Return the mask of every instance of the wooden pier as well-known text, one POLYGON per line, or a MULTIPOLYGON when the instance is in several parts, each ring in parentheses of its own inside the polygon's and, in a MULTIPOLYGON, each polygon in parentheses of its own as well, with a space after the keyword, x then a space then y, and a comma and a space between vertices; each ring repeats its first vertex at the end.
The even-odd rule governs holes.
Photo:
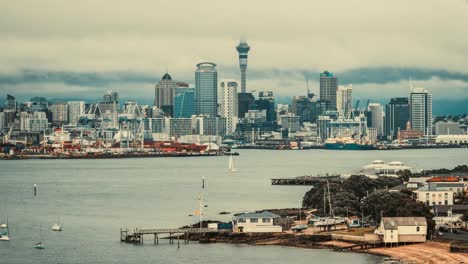
POLYGON ((130 231, 127 229, 120 229, 120 238, 121 242, 137 244, 143 245, 144 241, 144 235, 153 235, 153 242, 155 245, 159 244, 159 235, 168 235, 170 245, 174 243, 177 238, 177 245, 180 246, 180 241, 181 237, 184 241, 184 243, 188 243, 191 234, 197 234, 216 233, 220 231, 210 228, 187 228, 185 229, 135 229, 134 231, 130 231))
POLYGON ((307 176, 302 176, 290 178, 275 178, 271 179, 271 184, 274 185, 301 185, 312 186, 324 181, 340 181, 341 179, 341 175, 337 174, 333 174, 331 175, 307 176))

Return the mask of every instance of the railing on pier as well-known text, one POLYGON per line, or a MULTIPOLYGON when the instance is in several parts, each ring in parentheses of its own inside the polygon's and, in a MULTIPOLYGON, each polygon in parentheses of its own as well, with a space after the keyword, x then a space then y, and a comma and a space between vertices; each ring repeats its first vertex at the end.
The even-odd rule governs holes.
POLYGON ((302 176, 290 178, 275 178, 271 179, 271 184, 274 185, 309 185, 313 186, 323 181, 331 180, 329 181, 336 181, 341 180, 341 175, 337 174, 333 174, 331 175, 307 176, 302 176))
POLYGON ((131 243, 138 244, 143 244, 144 240, 144 235, 154 235, 154 244, 159 244, 159 235, 164 234, 169 235, 169 243, 173 244, 176 238, 179 246, 181 235, 185 243, 188 243, 191 234, 198 234, 213 233, 220 232, 216 229, 208 228, 181 228, 179 229, 137 229, 130 231, 127 229, 120 229, 120 238, 121 242, 131 243))

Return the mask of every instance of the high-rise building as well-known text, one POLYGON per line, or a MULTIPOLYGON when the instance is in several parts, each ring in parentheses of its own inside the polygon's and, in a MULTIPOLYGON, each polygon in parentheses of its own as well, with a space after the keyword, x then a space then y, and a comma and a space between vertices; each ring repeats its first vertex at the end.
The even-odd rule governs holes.
POLYGON ((0 112, 0 131, 4 131, 3 130, 5 126, 5 116, 3 112, 0 112))
POLYGON ((323 101, 328 101, 329 103, 329 109, 327 110, 336 110, 337 108, 337 100, 338 78, 334 77, 333 73, 326 71, 324 71, 324 72, 320 74, 320 100, 323 101))
POLYGON ((258 100, 255 100, 254 104, 255 104, 256 109, 261 110, 265 110, 266 112, 266 122, 274 122, 276 119, 275 102, 275 98, 272 91, 260 91, 258 100))
POLYGON ((174 97, 175 91, 178 87, 177 82, 173 80, 171 76, 167 72, 158 83, 155 87, 155 98, 154 105, 160 109, 164 111, 166 116, 173 116, 174 97))
POLYGON ((398 130, 405 130, 407 122, 410 120, 410 107, 409 103, 408 98, 404 97, 405 98, 392 98, 389 104, 386 105, 385 122, 385 131, 386 129, 385 135, 392 139, 396 139, 398 135, 398 130))
POLYGON ((337 106, 337 111, 338 111, 340 115, 347 116, 351 113, 352 109, 352 85, 347 85, 349 86, 338 86, 337 94, 336 98, 337 106))
POLYGON ((245 117, 245 115, 249 110, 253 110, 254 106, 255 99, 252 93, 239 93, 238 96, 238 117, 241 118, 245 117))
POLYGON ((119 101, 119 94, 117 92, 113 91, 108 91, 104 94, 103 98, 103 102, 106 103, 114 103, 114 102, 118 103, 119 101))
POLYGON ((32 114, 32 118, 30 118, 29 123, 29 130, 32 132, 41 132, 45 131, 48 127, 48 121, 45 112, 35 112, 32 114))
POLYGON ((411 91, 409 100, 410 106, 410 119, 412 130, 424 132, 424 135, 432 135, 432 95, 426 89, 420 88, 415 88, 411 91))
POLYGON ((80 116, 84 113, 85 109, 85 102, 83 101, 69 101, 68 104, 68 120, 69 124, 74 125, 75 125, 79 122, 80 116))
POLYGON ((193 88, 180 88, 180 87, 175 90, 174 101, 174 115, 172 115, 176 118, 189 118, 193 115, 194 115, 196 111, 195 96, 195 89, 193 88))
POLYGON ((218 114, 222 117, 226 118, 226 123, 227 121, 226 127, 228 135, 235 132, 236 125, 238 121, 238 97, 237 99, 238 94, 237 92, 238 82, 234 80, 222 80, 219 85, 218 94, 218 99, 219 109, 218 114))
POLYGON ((292 113, 287 113, 289 114, 282 115, 280 118, 280 124, 283 129, 287 129, 289 133, 290 132, 293 132, 300 131, 301 127, 300 123, 300 119, 299 117, 292 113))
POLYGON ((52 114, 52 124, 56 126, 58 126, 64 124, 68 124, 68 104, 64 102, 57 102, 50 107, 50 110, 52 114))
POLYGON ((248 58, 248 53, 250 49, 250 47, 245 40, 241 40, 239 44, 236 48, 239 54, 239 62, 241 73, 241 93, 246 93, 246 74, 248 58))
POLYGON ((382 136, 384 132, 384 115, 383 106, 378 103, 370 103, 368 106, 368 110, 371 114, 372 121, 371 122, 371 128, 375 128, 377 130, 377 134, 378 136, 382 136))
POLYGON ((26 112, 21 112, 20 115, 20 130, 23 131, 29 131, 30 129, 30 120, 32 116, 30 113, 26 112))
POLYGON ((209 115, 212 117, 217 117, 217 87, 218 85, 216 64, 209 62, 203 62, 196 65, 197 68, 195 74, 195 81, 196 113, 200 115, 209 115))
POLYGON ((5 110, 13 110, 15 113, 17 110, 17 105, 16 98, 13 96, 9 94, 8 93, 6 98, 5 105, 5 110))

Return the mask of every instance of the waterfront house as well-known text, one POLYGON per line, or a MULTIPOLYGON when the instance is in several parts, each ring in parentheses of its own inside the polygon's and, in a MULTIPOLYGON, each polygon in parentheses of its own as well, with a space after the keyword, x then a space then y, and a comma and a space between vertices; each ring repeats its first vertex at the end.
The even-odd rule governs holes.
POLYGON ((396 243, 397 245, 401 243, 409 243, 424 242, 426 241, 427 227, 427 223, 426 218, 422 217, 384 217, 381 219, 380 226, 376 229, 375 233, 379 235, 382 239, 386 246, 388 244, 392 245, 396 243))
POLYGON ((424 186, 414 191, 416 194, 416 200, 426 203, 426 205, 430 206, 437 205, 454 205, 454 195, 463 189, 463 184, 457 183, 459 184, 453 184, 439 183, 429 182, 427 186, 424 186))
POLYGON ((262 232, 282 232, 282 226, 279 225, 278 222, 281 217, 279 215, 272 213, 268 211, 262 211, 264 212, 245 213, 234 215, 233 220, 233 232, 245 232, 249 233, 262 232))

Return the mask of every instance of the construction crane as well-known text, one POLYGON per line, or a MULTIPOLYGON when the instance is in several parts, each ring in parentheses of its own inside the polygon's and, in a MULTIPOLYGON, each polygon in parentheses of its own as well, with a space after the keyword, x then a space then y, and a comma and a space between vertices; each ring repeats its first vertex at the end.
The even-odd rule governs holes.
POLYGON ((369 105, 371 100, 369 98, 366 103, 365 109, 363 110, 367 111, 369 105))
POLYGON ((355 108, 355 111, 357 111, 359 110, 360 99, 357 99, 356 102, 354 110, 355 108))

